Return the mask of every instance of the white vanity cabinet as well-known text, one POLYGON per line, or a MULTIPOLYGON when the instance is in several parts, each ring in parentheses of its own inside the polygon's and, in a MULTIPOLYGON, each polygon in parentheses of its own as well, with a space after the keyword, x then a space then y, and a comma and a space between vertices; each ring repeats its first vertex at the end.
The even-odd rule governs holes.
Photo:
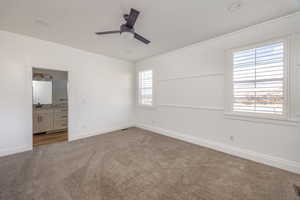
POLYGON ((54 111, 54 129, 57 130, 62 129, 66 129, 68 125, 68 112, 67 108, 55 108, 54 111))
POLYGON ((53 126, 53 111, 50 109, 46 109, 48 110, 44 110, 38 111, 38 131, 41 132, 46 132, 51 130, 53 126))
POLYGON ((45 132, 49 131, 53 129, 53 109, 38 109, 34 111, 33 124, 34 133, 38 133, 45 132))
POLYGON ((35 108, 33 112, 33 133, 40 133, 45 132, 56 131, 60 130, 67 129, 68 125, 68 111, 67 107, 55 107, 51 108, 35 108))
POLYGON ((33 132, 34 134, 39 132, 38 129, 38 122, 39 120, 38 116, 38 112, 34 110, 33 113, 33 132))

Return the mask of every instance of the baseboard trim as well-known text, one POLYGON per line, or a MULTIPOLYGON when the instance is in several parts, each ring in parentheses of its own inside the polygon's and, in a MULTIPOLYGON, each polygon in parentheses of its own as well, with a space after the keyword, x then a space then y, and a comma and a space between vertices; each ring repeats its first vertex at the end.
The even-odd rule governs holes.
POLYGON ((288 160, 260 153, 248 150, 235 147, 225 144, 215 142, 190 136, 187 136, 181 133, 147 125, 143 124, 136 124, 136 127, 154 132, 160 134, 181 140, 194 144, 202 146, 219 151, 232 155, 253 161, 264 164, 270 166, 278 168, 295 173, 300 174, 300 163, 298 162, 288 160))
POLYGON ((20 153, 28 151, 32 151, 33 147, 31 146, 25 145, 27 146, 20 146, 15 148, 7 149, 0 149, 0 157, 8 156, 9 155, 20 153))
POLYGON ((73 141, 86 138, 99 135, 104 134, 115 131, 117 131, 128 128, 133 127, 133 125, 127 125, 129 126, 125 126, 114 128, 110 128, 96 131, 86 132, 88 133, 73 134, 69 134, 69 141, 73 141))

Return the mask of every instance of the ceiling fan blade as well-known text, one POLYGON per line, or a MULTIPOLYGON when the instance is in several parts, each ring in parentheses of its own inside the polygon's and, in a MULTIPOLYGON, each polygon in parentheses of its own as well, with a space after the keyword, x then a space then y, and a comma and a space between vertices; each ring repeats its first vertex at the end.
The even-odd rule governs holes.
POLYGON ((99 32, 94 33, 98 35, 111 34, 120 33, 119 29, 118 31, 111 31, 99 32))
POLYGON ((129 14, 126 25, 131 28, 133 28, 133 26, 134 26, 140 12, 136 10, 131 8, 130 14, 129 14))
POLYGON ((140 41, 146 44, 149 44, 150 42, 150 41, 140 35, 136 33, 134 34, 134 38, 135 38, 140 41))

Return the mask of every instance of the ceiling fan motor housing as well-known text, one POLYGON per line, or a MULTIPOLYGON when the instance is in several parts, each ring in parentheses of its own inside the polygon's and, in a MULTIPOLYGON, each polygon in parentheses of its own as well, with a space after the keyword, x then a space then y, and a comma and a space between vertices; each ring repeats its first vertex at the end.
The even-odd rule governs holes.
POLYGON ((126 25, 127 24, 122 24, 120 28, 120 32, 122 33, 123 32, 129 32, 133 34, 134 34, 134 28, 131 28, 126 25))
POLYGON ((123 17, 125 20, 126 22, 128 20, 129 16, 129 14, 124 14, 123 17))

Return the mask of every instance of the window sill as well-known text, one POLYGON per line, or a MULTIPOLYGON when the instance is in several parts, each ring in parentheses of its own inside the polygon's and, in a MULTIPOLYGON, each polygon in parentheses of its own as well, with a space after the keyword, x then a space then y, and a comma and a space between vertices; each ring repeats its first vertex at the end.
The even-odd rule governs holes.
POLYGON ((249 115, 240 113, 236 113, 230 112, 232 113, 225 113, 224 115, 225 119, 234 120, 246 121, 250 122, 263 123, 279 125, 292 126, 299 126, 300 124, 300 120, 295 118, 296 119, 291 119, 268 116, 259 116, 249 115))

